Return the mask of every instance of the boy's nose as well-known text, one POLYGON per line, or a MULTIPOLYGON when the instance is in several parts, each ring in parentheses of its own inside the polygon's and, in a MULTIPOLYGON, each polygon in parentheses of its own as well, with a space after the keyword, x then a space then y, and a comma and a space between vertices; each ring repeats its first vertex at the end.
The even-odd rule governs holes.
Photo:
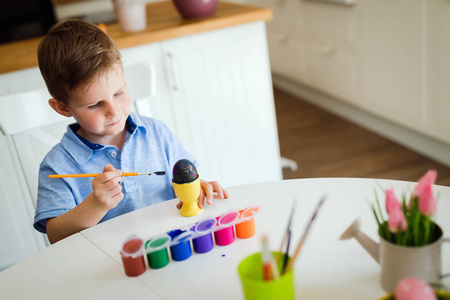
POLYGON ((113 117, 117 115, 120 110, 119 105, 114 103, 110 103, 110 105, 108 105, 106 114, 108 118, 109 117, 113 117))

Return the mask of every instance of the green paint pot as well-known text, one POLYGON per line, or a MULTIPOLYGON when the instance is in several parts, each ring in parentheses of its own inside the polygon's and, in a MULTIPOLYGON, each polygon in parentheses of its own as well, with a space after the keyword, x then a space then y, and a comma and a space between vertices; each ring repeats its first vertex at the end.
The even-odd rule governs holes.
POLYGON ((159 269, 165 267, 169 262, 168 249, 167 249, 171 240, 170 236, 166 234, 157 236, 146 242, 145 249, 147 253, 147 257, 150 268, 155 269, 159 269))

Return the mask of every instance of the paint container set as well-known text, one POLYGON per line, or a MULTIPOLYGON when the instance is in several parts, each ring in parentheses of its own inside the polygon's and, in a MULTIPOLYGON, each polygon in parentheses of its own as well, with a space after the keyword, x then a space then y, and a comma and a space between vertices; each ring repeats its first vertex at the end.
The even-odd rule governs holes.
POLYGON ((120 252, 126 275, 132 277, 140 275, 146 270, 145 255, 147 259, 149 267, 153 269, 159 269, 165 267, 169 262, 169 250, 172 260, 177 261, 183 261, 192 256, 192 248, 196 254, 206 253, 213 249, 215 244, 219 246, 224 246, 229 245, 235 241, 235 237, 243 239, 251 237, 255 234, 255 228, 254 215, 259 211, 259 207, 248 207, 242 210, 234 210, 228 211, 217 217, 206 217, 194 224, 187 226, 183 229, 177 229, 152 237, 145 242, 136 235, 132 235, 124 241, 120 252))

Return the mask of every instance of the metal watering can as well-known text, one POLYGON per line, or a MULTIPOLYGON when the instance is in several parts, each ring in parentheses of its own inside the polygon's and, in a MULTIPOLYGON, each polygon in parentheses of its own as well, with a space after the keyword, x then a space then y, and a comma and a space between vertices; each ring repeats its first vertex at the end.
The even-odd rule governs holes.
POLYGON ((360 224, 359 220, 355 220, 341 236, 339 240, 345 240, 355 238, 363 247, 375 260, 381 267, 380 283, 383 289, 387 292, 393 292, 398 282, 405 277, 415 277, 419 278, 433 286, 441 286, 440 281, 443 277, 450 276, 450 273, 442 275, 441 268, 441 246, 443 242, 450 242, 450 238, 443 238, 443 231, 437 224, 438 234, 438 238, 434 243, 419 247, 411 247, 395 245, 381 238, 378 244, 360 230, 360 224))

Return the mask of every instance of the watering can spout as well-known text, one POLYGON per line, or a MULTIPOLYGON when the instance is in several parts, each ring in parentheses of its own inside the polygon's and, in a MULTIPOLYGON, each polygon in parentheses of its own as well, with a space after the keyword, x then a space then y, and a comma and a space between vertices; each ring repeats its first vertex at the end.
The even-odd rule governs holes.
POLYGON ((379 246, 380 245, 375 242, 369 237, 367 235, 360 231, 360 224, 359 220, 355 220, 349 227, 342 235, 339 240, 344 240, 348 239, 355 238, 366 251, 374 258, 377 263, 379 263, 379 246))

